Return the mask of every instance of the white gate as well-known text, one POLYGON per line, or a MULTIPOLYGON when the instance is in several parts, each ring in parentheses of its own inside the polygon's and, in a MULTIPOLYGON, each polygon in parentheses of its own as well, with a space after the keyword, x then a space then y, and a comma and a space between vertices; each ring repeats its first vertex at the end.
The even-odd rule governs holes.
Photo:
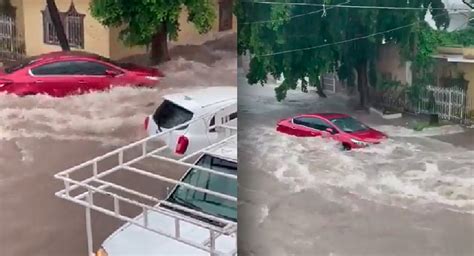
POLYGON ((418 105, 418 112, 423 113, 430 113, 433 111, 430 106, 430 98, 434 98, 434 112, 439 115, 440 118, 447 120, 461 120, 465 118, 466 114, 466 91, 461 89, 455 88, 447 88, 432 86, 428 86, 425 91, 421 96, 420 102, 418 105))
POLYGON ((328 73, 323 75, 321 80, 323 87, 324 90, 332 93, 336 93, 336 86, 337 76, 333 73, 328 73))

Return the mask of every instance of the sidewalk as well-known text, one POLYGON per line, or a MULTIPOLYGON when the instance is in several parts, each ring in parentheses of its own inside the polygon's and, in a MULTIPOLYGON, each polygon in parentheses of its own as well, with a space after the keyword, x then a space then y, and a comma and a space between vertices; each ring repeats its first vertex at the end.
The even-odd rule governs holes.
MULTIPOLYGON (((440 126, 448 128, 448 126, 456 129, 448 129, 451 130, 462 130, 462 132, 452 132, 444 134, 440 130, 440 135, 429 136, 430 138, 439 140, 444 142, 449 143, 455 146, 462 147, 470 150, 474 150, 474 128, 467 128, 458 124, 443 120, 440 120, 440 126)), ((365 114, 364 112, 363 116, 367 115, 367 118, 370 119, 370 123, 377 125, 388 125, 401 127, 414 131, 415 126, 420 123, 427 123, 429 122, 428 118, 424 116, 420 116, 408 113, 403 113, 402 118, 392 119, 384 119, 376 114, 375 113, 365 114)), ((424 128, 420 133, 424 133, 430 130, 436 129, 440 129, 440 127, 424 128)))

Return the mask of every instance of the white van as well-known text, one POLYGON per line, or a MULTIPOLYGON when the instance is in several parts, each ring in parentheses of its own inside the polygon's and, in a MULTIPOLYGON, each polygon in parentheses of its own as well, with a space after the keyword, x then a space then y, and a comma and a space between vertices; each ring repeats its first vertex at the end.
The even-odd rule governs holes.
MULTIPOLYGON (((160 230, 166 233, 172 234, 176 232, 175 215, 187 218, 194 219, 195 223, 183 222, 180 227, 179 235, 175 237, 169 237, 155 233, 150 230, 128 223, 117 230, 103 242, 102 246, 96 256, 161 256, 184 255, 196 256, 223 255, 237 255, 237 239, 236 235, 237 215, 237 203, 195 190, 178 185, 172 189, 165 202, 192 209, 198 212, 217 217, 213 220, 203 217, 162 204, 156 206, 164 209, 169 214, 150 212, 147 217, 150 228, 160 230), (212 226, 219 228, 234 227, 226 234, 216 235, 213 239, 209 236, 212 226), (208 248, 212 243, 214 247, 209 251, 196 248, 195 245, 201 245, 208 248), (220 221, 218 219, 226 220, 227 224, 220 221)), ((205 150, 194 165, 213 170, 217 173, 210 173, 195 167, 189 169, 180 180, 183 182, 198 187, 237 198, 237 140, 235 136, 233 139, 205 150), (221 173, 236 176, 234 178, 218 175, 221 173)), ((144 219, 143 213, 134 220, 138 223, 142 223, 144 219)))
POLYGON ((154 113, 146 118, 144 124, 146 130, 150 136, 164 132, 172 128, 177 127, 165 137, 160 138, 176 153, 180 155, 188 155, 198 150, 214 143, 225 137, 220 130, 215 127, 217 125, 224 125, 233 127, 237 126, 237 87, 210 87, 208 88, 188 91, 184 93, 177 93, 164 96, 164 100, 154 113), (203 121, 195 121, 200 118, 203 121))

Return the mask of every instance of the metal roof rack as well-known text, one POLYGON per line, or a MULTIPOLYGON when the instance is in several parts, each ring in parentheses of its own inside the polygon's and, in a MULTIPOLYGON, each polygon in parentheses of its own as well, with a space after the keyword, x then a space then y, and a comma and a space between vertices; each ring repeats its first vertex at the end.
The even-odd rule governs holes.
POLYGON ((214 216, 172 203, 138 191, 125 185, 105 180, 105 177, 122 170, 126 170, 134 175, 142 175, 153 181, 164 182, 185 187, 189 189, 209 194, 230 201, 236 202, 238 198, 181 182, 180 179, 169 178, 143 169, 131 166, 145 159, 158 159, 179 166, 196 169, 233 179, 237 179, 236 175, 224 173, 190 163, 188 160, 220 146, 231 140, 236 140, 237 127, 232 127, 220 122, 214 126, 219 129, 224 129, 225 137, 220 141, 187 156, 177 159, 164 155, 167 145, 149 149, 149 143, 191 123, 198 121, 208 115, 204 115, 176 127, 122 147, 58 173, 54 177, 63 181, 64 185, 63 189, 54 194, 61 198, 86 207, 86 225, 88 248, 88 253, 94 256, 91 220, 91 209, 153 232, 207 252, 211 255, 237 255, 237 249, 229 253, 220 252, 216 248, 216 239, 222 235, 231 235, 236 237, 237 223, 223 218, 214 216), (209 236, 204 243, 189 240, 180 236, 182 222, 191 223, 209 231, 209 236), (148 222, 148 216, 150 212, 160 213, 174 219, 174 232, 168 232, 152 227, 148 222), (128 216, 121 211, 124 205, 130 205, 141 209, 141 214, 134 217, 128 216), (99 171, 98 164, 115 156, 119 163, 103 171, 99 171), (209 220, 220 225, 213 225, 195 218, 167 209, 170 207, 209 220), (99 194, 113 199, 113 203, 108 205, 96 203, 94 199, 99 194), (123 158, 126 152, 133 149, 141 151, 140 155, 127 161, 123 158), (137 220, 140 216, 144 217, 142 221, 137 220), (148 204, 141 201, 148 201, 148 204))

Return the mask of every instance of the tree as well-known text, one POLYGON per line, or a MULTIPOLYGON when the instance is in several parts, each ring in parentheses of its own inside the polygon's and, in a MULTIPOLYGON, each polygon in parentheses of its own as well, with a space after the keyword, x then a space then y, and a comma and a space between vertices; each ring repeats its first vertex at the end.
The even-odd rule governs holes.
POLYGON ((70 51, 70 48, 68 40, 66 36, 62 22, 59 13, 58 9, 54 0, 47 0, 47 7, 53 24, 57 35, 58 40, 63 51, 70 51))
POLYGON ((127 45, 147 45, 151 44, 151 58, 152 64, 157 64, 170 59, 167 46, 168 38, 176 40, 179 30, 179 18, 184 6, 188 12, 188 21, 193 23, 199 33, 206 33, 211 29, 216 16, 214 7, 211 0, 175 0, 171 1, 161 0, 92 0, 90 4, 91 14, 105 26, 114 27, 124 26, 120 33, 120 39, 127 45))
MULTIPOLYGON (((265 83, 267 74, 277 77, 281 75, 285 77, 283 84, 277 88, 277 100, 284 99, 287 90, 296 88, 296 81, 305 77, 309 77, 309 85, 317 86, 319 82, 318 78, 327 71, 331 65, 338 64, 339 75, 351 84, 356 80, 360 98, 360 105, 365 108, 369 102, 369 84, 375 84, 375 62, 377 55, 377 50, 384 42, 390 42, 398 44, 404 49, 410 48, 414 56, 416 52, 416 25, 424 20, 426 12, 430 11, 434 18, 438 27, 445 28, 449 23, 449 18, 441 0, 412 0, 408 1, 392 0, 354 0, 350 1, 336 0, 306 0, 307 5, 295 5, 281 4, 267 5, 255 3, 241 2, 237 11, 243 13, 239 18, 239 54, 249 52, 251 56, 250 70, 247 77, 250 84, 265 83), (397 10, 372 8, 368 6, 400 7, 421 8, 410 10, 397 10), (338 5, 367 6, 366 8, 345 8, 338 5), (264 23, 251 23, 259 20, 269 20, 264 23)), ((302 89, 306 91, 304 81, 302 89)))

